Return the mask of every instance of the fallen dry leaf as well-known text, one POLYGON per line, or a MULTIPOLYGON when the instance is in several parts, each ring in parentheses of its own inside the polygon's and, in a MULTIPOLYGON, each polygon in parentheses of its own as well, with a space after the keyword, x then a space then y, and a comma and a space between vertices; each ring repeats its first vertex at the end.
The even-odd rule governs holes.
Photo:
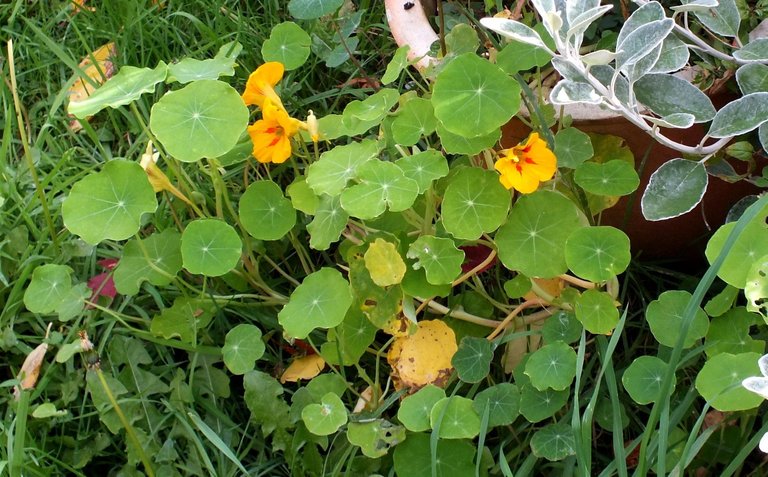
POLYGON ((417 331, 413 335, 397 338, 388 352, 387 359, 392 369, 392 374, 396 389, 407 388, 413 392, 428 384, 434 384, 438 386, 444 386, 453 370, 451 362, 453 356, 457 350, 456 336, 452 329, 440 320, 426 320, 418 323, 417 331))
MULTIPOLYGON (((561 294, 565 287, 565 282, 560 278, 543 279, 537 278, 533 278, 532 281, 545 293, 556 299, 561 294)), ((548 297, 541 297, 532 290, 524 296, 524 300, 532 300, 538 298, 548 301, 548 297)))
MULTIPOLYGON (((83 73, 76 73, 78 78, 73 84, 68 93, 70 102, 75 101, 81 101, 90 96, 95 89, 97 85, 103 84, 106 80, 113 76, 115 72, 115 68, 112 59, 117 56, 117 51, 114 41, 101 46, 90 55, 85 56, 78 66, 83 73), (84 78, 84 75, 91 79, 94 84, 84 78)), ((78 121, 74 120, 70 122, 70 129, 75 132, 83 128, 78 121)))
MULTIPOLYGON (((21 389, 14 385, 13 394, 16 400, 20 399, 22 389, 30 389, 34 387, 38 379, 43 360, 48 349, 48 343, 40 343, 33 351, 28 354, 23 363, 17 379, 21 380, 21 389)), ((50 323, 46 335, 46 339, 51 326, 50 323)))
POLYGON ((291 382, 297 382, 302 379, 306 379, 307 380, 315 377, 325 368, 326 363, 320 355, 316 354, 312 354, 294 360, 283 373, 280 379, 280 383, 291 382))

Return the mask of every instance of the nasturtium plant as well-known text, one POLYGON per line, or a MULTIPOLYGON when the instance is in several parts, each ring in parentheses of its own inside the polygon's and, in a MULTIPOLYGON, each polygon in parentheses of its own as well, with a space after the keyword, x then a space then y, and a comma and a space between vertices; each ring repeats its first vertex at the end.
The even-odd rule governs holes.
POLYGON ((371 458, 378 458, 387 454, 390 449, 405 440, 406 434, 405 430, 402 426, 397 426, 384 419, 378 419, 368 422, 350 422, 347 429, 347 438, 351 444, 359 446, 364 455, 371 458))
POLYGON ((480 382, 488 375, 493 357, 493 344, 488 340, 484 338, 469 336, 465 336, 460 342, 457 350, 452 359, 452 363, 457 372, 460 379, 465 382, 472 383, 480 382))
POLYGON ((444 156, 438 151, 431 149, 403 157, 395 162, 407 177, 416 181, 419 194, 426 192, 435 180, 439 179, 447 175, 449 171, 448 164, 444 156))
POLYGON ((411 146, 417 143, 423 136, 431 134, 435 130, 437 122, 435 118, 432 104, 429 100, 421 98, 412 98, 405 103, 398 111, 397 115, 392 124, 392 131, 393 139, 399 144, 405 146, 411 146))
POLYGON ((619 322, 619 313, 613 298, 608 293, 594 289, 590 289, 581 294, 576 301, 574 309, 576 318, 580 321, 586 330, 594 334, 610 334, 619 322))
POLYGON ((68 196, 63 202, 62 211, 65 226, 73 233, 79 236, 88 243, 94 245, 104 240, 125 240, 139 231, 142 214, 154 212, 157 207, 157 199, 145 173, 138 163, 121 160, 113 160, 105 163, 101 171, 89 175, 74 184, 68 196))
POLYGON ((203 158, 215 158, 228 152, 233 148, 246 128, 248 120, 248 111, 238 92, 226 83, 216 80, 201 80, 190 83, 180 90, 169 92, 153 106, 150 118, 150 128, 157 138, 172 156, 183 162, 193 162, 203 158))
POLYGON ((463 477, 474 474, 475 469, 474 459, 476 455, 476 450, 472 444, 466 440, 441 439, 437 441, 436 460, 432 460, 432 455, 429 435, 422 433, 408 433, 405 441, 396 446, 393 456, 395 473, 399 477, 422 477, 426 475, 431 475, 433 464, 439 477, 463 477))
POLYGON ((552 389, 538 390, 530 384, 525 384, 520 389, 520 412, 529 422, 536 423, 548 418, 552 416, 565 406, 568 401, 570 394, 567 389, 559 391, 552 389))
POLYGON ((412 267, 416 269, 424 269, 427 281, 434 285, 449 284, 459 276, 465 256, 464 252, 456 247, 455 243, 452 239, 422 235, 411 244, 406 257, 417 260, 412 267))
POLYGON ((244 323, 236 326, 227 333, 222 351, 223 359, 226 366, 233 374, 244 374, 254 368, 255 361, 262 357, 266 348, 262 340, 262 334, 260 329, 253 325, 244 323))
POLYGON ((452 60, 437 76, 431 101, 434 106, 435 115, 448 131, 466 137, 474 137, 491 133, 509 120, 519 107, 520 101, 520 86, 509 76, 493 64, 480 58, 474 53, 465 53, 452 60))
POLYGON ((34 270, 31 281, 25 290, 23 299, 25 307, 31 312, 44 314, 51 313, 55 310, 70 291, 72 287, 72 281, 71 277, 72 269, 66 265, 46 264, 38 267, 34 270))
POLYGON ((300 26, 293 22, 283 22, 273 27, 271 31, 270 36, 263 44, 261 50, 262 56, 265 61, 274 61, 279 62, 284 65, 287 71, 296 69, 305 63, 310 54, 311 38, 300 26))
POLYGON ((139 293, 141 284, 146 281, 156 286, 164 286, 170 284, 182 267, 181 244, 181 234, 171 228, 142 239, 135 238, 126 243, 123 249, 123 254, 113 274, 116 289, 122 294, 133 295, 139 293))
POLYGON ((566 241, 573 232, 586 225, 586 218, 573 202, 560 193, 541 190, 532 194, 520 197, 512 208, 508 220, 499 230, 496 235, 499 257, 506 267, 532 277, 550 278, 565 273, 568 269, 565 254, 566 241))
POLYGON ((679 339, 684 320, 691 320, 686 335, 683 339, 683 348, 688 348, 694 345, 696 341, 705 336, 709 326, 709 321, 704 311, 697 307, 693 316, 686 316, 685 312, 691 297, 689 292, 678 290, 663 292, 659 297, 648 305, 646 312, 646 319, 654 336, 659 343, 669 347, 674 347, 679 339))
POLYGON ((764 399, 760 396, 752 393, 741 386, 741 382, 748 377, 758 375, 759 369, 757 364, 760 357, 759 353, 748 352, 739 354, 721 353, 714 356, 705 363, 696 378, 695 385, 700 394, 716 409, 723 412, 745 410, 757 407, 764 399))
POLYGON ((556 461, 564 459, 570 455, 575 454, 575 439, 573 427, 563 423, 557 423, 548 425, 538 430, 531 439, 531 449, 536 457, 542 457, 551 461, 556 461))
POLYGON ((473 401, 467 398, 459 396, 450 396, 437 401, 432 408, 430 414, 430 424, 434 432, 437 432, 441 439, 467 439, 472 438, 478 435, 480 431, 480 418, 473 406, 473 401))
POLYGON ((421 432, 431 429, 430 417, 432 409, 436 403, 446 397, 446 392, 441 388, 431 384, 425 386, 413 394, 404 398, 399 407, 397 414, 398 419, 406 429, 412 432, 421 432))
POLYGON ((620 196, 629 195, 637 189, 640 183, 640 179, 632 164, 619 159, 615 159, 604 163, 590 162, 586 162, 577 166, 574 176, 575 182, 587 192, 594 194, 608 196, 620 196))
POLYGON ((383 239, 379 238, 370 244, 364 255, 364 262, 372 280, 375 284, 381 287, 385 287, 398 284, 402 281, 406 271, 406 265, 403 259, 399 253, 395 244, 383 239))
MULTIPOLYGON (((718 272, 718 277, 733 287, 744 289, 751 266, 763 256, 768 255, 768 242, 766 238, 768 234, 768 225, 764 222, 768 214, 768 209, 764 209, 751 221, 747 224, 745 228, 736 239, 718 272)), ((713 263, 722 250, 728 237, 735 226, 736 222, 731 222, 720 227, 708 242, 705 253, 709 262, 713 263)))
POLYGON ((555 147, 554 152, 557 158, 559 168, 560 167, 576 168, 581 164, 590 159, 594 155, 594 150, 589 135, 573 127, 560 129, 555 136, 555 147))
POLYGON ((348 421, 348 416, 343 402, 337 394, 330 392, 322 397, 320 403, 309 404, 302 410, 301 417, 308 430, 314 434, 322 436, 331 434, 335 432, 348 421))
POLYGON ((525 373, 530 379, 530 384, 540 391, 551 389, 558 391, 565 390, 572 382, 576 374, 576 352, 569 346, 562 342, 555 342, 544 346, 530 355, 525 367, 525 373))
POLYGON ((372 140, 364 140, 360 142, 355 142, 342 146, 337 146, 332 149, 321 154, 320 159, 308 167, 306 182, 317 195, 325 194, 335 196, 339 195, 347 185, 349 181, 358 177, 358 168, 363 164, 375 158, 378 153, 378 144, 372 140))
MULTIPOLYGON (((661 388, 668 366, 662 359, 654 356, 640 356, 633 361, 625 371, 622 377, 622 383, 627 392, 634 401, 639 404, 648 404, 657 400, 660 396, 661 388)), ((670 392, 674 391, 675 383, 673 380, 670 392)))
POLYGON ((269 181, 258 181, 249 185, 239 202, 239 215, 241 223, 248 233, 255 238, 262 240, 276 240, 281 238, 291 230, 296 222, 296 212, 290 200, 285 198, 281 188, 276 183, 269 181))
POLYGON ((761 318, 743 307, 734 307, 725 313, 711 319, 705 342, 706 346, 705 352, 709 358, 724 352, 735 354, 749 352, 762 353, 766 344, 762 341, 754 339, 750 336, 750 328, 758 323, 761 318))
POLYGON ((218 219, 198 219, 189 223, 182 234, 181 241, 181 253, 184 268, 190 272, 212 277, 224 275, 235 267, 240 259, 242 251, 242 241, 233 227, 218 219))
POLYGON ((487 411, 488 415, 488 428, 512 424, 518 416, 520 411, 520 393, 518 388, 515 384, 509 383, 500 383, 487 388, 475 395, 473 402, 473 406, 477 414, 482 417, 487 411))
POLYGON ((235 41, 222 45, 215 56, 216 57, 203 60, 199 60, 194 58, 186 58, 179 61, 168 66, 168 73, 167 82, 171 82, 175 81, 184 84, 194 81, 206 79, 213 80, 217 79, 221 76, 234 76, 236 60, 243 48, 242 44, 235 41))
POLYGON ((371 161, 361 165, 357 169, 357 178, 360 182, 345 189, 341 194, 341 205, 351 216, 363 219, 372 219, 378 217, 388 209, 393 212, 399 212, 410 208, 418 195, 418 184, 412 179, 406 177, 402 170, 392 163, 381 161, 371 161))
POLYGON ((291 295, 289 301, 278 314, 278 321, 287 334, 295 338, 306 338, 310 332, 317 328, 331 328, 341 324, 352 302, 352 296, 349 284, 338 271, 330 268, 322 268, 306 277, 291 295))
POLYGON ((610 226, 595 226, 577 229, 568 237, 565 246, 565 259, 570 270, 580 277, 595 282, 600 282, 609 280, 625 271, 629 264, 631 258, 630 247, 630 241, 626 234, 620 230, 610 226))
POLYGON ((486 170, 475 168, 465 168, 460 170, 452 177, 446 190, 441 209, 443 225, 448 232, 460 239, 475 240, 483 234, 495 231, 502 223, 506 217, 509 206, 509 192, 499 183, 497 174, 486 170))
POLYGON ((197 334, 210 323, 217 309, 216 304, 212 301, 193 298, 179 297, 174 302, 172 306, 163 310, 160 314, 155 316, 152 320, 150 327, 152 334, 168 339, 177 338, 186 343, 195 343, 197 339, 197 334))

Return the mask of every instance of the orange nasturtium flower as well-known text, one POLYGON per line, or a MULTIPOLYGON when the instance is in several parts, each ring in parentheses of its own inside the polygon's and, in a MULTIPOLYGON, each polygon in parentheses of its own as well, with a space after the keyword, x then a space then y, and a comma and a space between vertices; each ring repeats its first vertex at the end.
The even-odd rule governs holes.
POLYGON ((268 99, 275 105, 282 106, 281 100, 274 89, 275 85, 281 80, 284 72, 284 65, 278 62, 267 62, 258 67, 248 78, 242 98, 246 106, 255 105, 263 109, 265 100, 268 99))
POLYGON ((266 99, 262 106, 263 119, 257 121, 247 128, 253 143, 253 155, 260 163, 282 163, 290 157, 292 152, 290 138, 298 132, 301 122, 289 116, 287 112, 277 105, 273 104, 271 100, 266 99))
POLYGON ((522 193, 532 193, 539 187, 540 182, 547 181, 553 177, 557 168, 557 162, 554 153, 549 149, 545 140, 541 139, 538 133, 531 133, 525 142, 511 148, 500 151, 500 157, 495 164, 495 169, 501 173, 500 182, 508 189, 513 188, 522 193))

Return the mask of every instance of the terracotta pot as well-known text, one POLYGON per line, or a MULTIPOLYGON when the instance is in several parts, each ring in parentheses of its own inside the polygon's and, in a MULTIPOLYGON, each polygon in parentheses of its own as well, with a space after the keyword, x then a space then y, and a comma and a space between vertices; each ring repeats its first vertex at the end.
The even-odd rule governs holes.
MULTIPOLYGON (((757 193, 760 189, 744 181, 729 183, 718 178, 710 176, 709 185, 701 203, 688 213, 674 219, 652 222, 643 217, 640 208, 640 199, 652 173, 668 160, 682 156, 678 152, 657 143, 654 139, 622 117, 613 117, 590 120, 583 119, 574 121, 573 125, 584 132, 615 135, 623 138, 633 153, 638 167, 647 152, 648 156, 640 175, 641 183, 636 193, 621 198, 615 207, 605 210, 601 215, 601 224, 616 226, 625 231, 631 240, 633 253, 642 252, 642 258, 671 258, 690 262, 701 259, 708 236, 721 225, 733 204, 746 195, 757 193)), ((514 119, 502 128, 501 146, 505 148, 513 146, 526 138, 530 131, 520 120, 514 119)), ((664 134, 671 139, 689 145, 696 145, 704 135, 705 129, 699 124, 687 129, 664 130, 664 134)))

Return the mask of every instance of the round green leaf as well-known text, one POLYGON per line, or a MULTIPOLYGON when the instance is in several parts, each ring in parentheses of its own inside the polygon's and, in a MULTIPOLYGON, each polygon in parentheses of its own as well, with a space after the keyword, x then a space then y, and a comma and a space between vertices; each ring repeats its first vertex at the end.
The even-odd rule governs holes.
POLYGON ((310 234, 310 247, 316 250, 325 250, 330 247, 330 244, 338 240, 347 223, 349 216, 341 206, 340 200, 340 196, 332 197, 324 195, 320 198, 313 221, 307 225, 307 230, 310 234))
POLYGON ((465 53, 455 58, 438 74, 435 81, 432 99, 435 115, 448 131, 467 137, 481 136, 489 134, 504 124, 518 111, 520 103, 520 85, 497 66, 473 53, 465 53))
POLYGON ((463 154, 472 155, 477 154, 486 149, 493 147, 499 140, 501 136, 501 129, 496 129, 487 134, 473 137, 468 137, 451 132, 445 128, 442 123, 438 122, 436 129, 437 133, 440 138, 442 147, 448 154, 463 154))
POLYGON ((724 352, 735 354, 750 352, 762 353, 765 348, 765 341, 755 340, 750 337, 750 329, 760 318, 741 306, 730 310, 722 315, 712 319, 706 337, 706 351, 708 358, 724 352))
MULTIPOLYGON (((635 359, 626 370, 622 377, 622 383, 627 392, 634 401, 639 404, 648 404, 656 401, 659 397, 662 383, 666 372, 668 368, 668 364, 658 357, 652 356, 642 356, 635 359)), ((675 384, 674 379, 670 393, 674 391, 675 384)))
POLYGON ((278 240, 290 231, 296 223, 296 213, 290 200, 285 198, 279 185, 271 181, 264 180, 251 183, 240 199, 239 206, 239 217, 244 228, 253 237, 260 240, 278 240))
POLYGON ((314 215, 318 208, 320 199, 312 190, 307 183, 305 177, 299 176, 287 187, 286 191, 291 200, 291 203, 294 209, 309 215, 314 215))
MULTIPOLYGON (((657 300, 652 301, 646 309, 646 318, 650 326, 652 333, 658 342, 669 347, 674 347, 680 335, 683 320, 692 318, 684 316, 686 307, 691 298, 691 294, 685 291, 677 290, 663 292, 657 300)), ((683 343, 683 348, 688 348, 694 345, 697 340, 705 336, 708 330, 709 322, 705 312, 697 307, 683 343)))
POLYGON ((342 146, 337 146, 332 149, 321 154, 320 159, 309 166, 307 173, 307 183, 317 195, 326 194, 332 196, 337 196, 343 191, 349 180, 357 178, 357 169, 363 164, 374 158, 378 153, 378 144, 372 140, 364 140, 359 142, 355 142, 342 146))
POLYGON ((292 337, 302 339, 307 337, 310 332, 316 328, 331 328, 340 324, 344 319, 346 313, 352 302, 352 295, 349 284, 337 270, 330 268, 323 268, 307 276, 291 295, 288 302, 278 314, 278 321, 288 335, 292 337))
POLYGON ((565 247, 565 259, 570 270, 578 276, 590 281, 597 282, 607 281, 626 270, 631 258, 629 239, 624 232, 609 226, 597 226, 577 229, 568 237, 565 247))
POLYGON ((316 19, 334 12, 344 3, 343 0, 290 0, 288 3, 288 10, 293 17, 297 19, 304 20, 316 19))
POLYGON ((47 314, 53 312, 65 298, 72 288, 71 277, 72 268, 64 265, 50 264, 40 266, 36 267, 32 275, 32 279, 28 285, 24 293, 23 300, 24 304, 29 311, 35 313, 47 314))
POLYGON ((241 324, 233 328, 226 334, 224 346, 222 348, 222 355, 224 363, 232 373, 240 375, 253 370, 255 361, 261 358, 265 351, 265 345, 262 340, 262 334, 259 328, 250 324, 241 324))
POLYGON ((377 329, 371 321, 358 309, 351 307, 348 311, 342 323, 328 331, 327 340, 321 347, 321 353, 326 362, 337 365, 342 364, 348 366, 356 364, 374 340, 377 329))
POLYGON ((418 433, 408 435, 405 441, 395 447, 393 456, 395 473, 398 477, 423 477, 432 475, 432 468, 434 464, 437 477, 463 477, 474 475, 475 467, 476 447, 469 442, 454 440, 438 440, 436 458, 433 462, 430 443, 430 435, 418 433))
MULTIPOLYGON (((750 267, 762 257, 768 254, 768 227, 765 222, 768 215, 768 208, 766 208, 745 227, 734 243, 718 272, 718 276, 728 284, 741 289, 745 288, 748 275, 750 271, 750 267)), ((737 223, 732 222, 721 226, 707 243, 705 254, 710 264, 714 262, 721 251, 729 235, 737 223)))
POLYGON ((346 409, 340 397, 332 391, 322 396, 320 404, 315 403, 307 405, 301 412, 301 417, 308 430, 313 434, 320 436, 324 436, 329 435, 335 432, 342 426, 347 423, 348 418, 346 409))
POLYGON ((121 160, 113 160, 106 163, 100 172, 88 175, 73 186, 68 197, 63 202, 62 209, 64 224, 73 233, 81 237, 85 242, 94 245, 106 239, 117 240, 125 240, 139 231, 141 214, 154 212, 157 207, 156 197, 145 173, 138 163, 121 160))
POLYGON ((37 406, 32 413, 32 416, 38 419, 53 417, 59 417, 67 415, 68 411, 66 410, 58 410, 53 403, 47 402, 37 406))
POLYGON ((564 251, 567 238, 576 230, 587 223, 583 214, 573 202, 561 194, 553 191, 540 190, 531 194, 520 197, 512 208, 508 220, 499 230, 495 237, 500 259, 505 266, 531 277, 551 278, 562 274, 568 270, 564 251))
POLYGON ((120 294, 133 295, 138 293, 142 282, 147 281, 156 286, 164 286, 169 284, 182 267, 181 244, 181 234, 172 229, 167 229, 161 232, 153 234, 145 239, 133 239, 127 242, 123 250, 123 254, 114 272, 113 277, 116 289, 120 294))
POLYGON ((641 208, 643 215, 647 220, 656 221, 677 217, 691 211, 701 200, 706 190, 708 182, 708 176, 704 165, 698 162, 677 158, 666 162, 652 174, 641 201, 641 208))
POLYGON ((449 171, 448 164, 444 156, 438 151, 430 149, 429 150, 407 156, 395 162, 396 165, 401 168, 406 177, 409 177, 417 182, 419 193, 424 193, 431 186, 433 181, 443 177, 447 175, 449 171))
POLYGON ((546 345, 531 354, 525 366, 524 374, 528 376, 532 385, 540 391, 551 388, 558 391, 567 389, 575 377, 577 356, 575 351, 564 342, 556 342, 546 345))
POLYGON ((222 155, 231 150, 247 127, 248 119, 248 110, 237 91, 226 83, 215 80, 201 80, 190 83, 182 89, 166 93, 152 108, 150 118, 150 129, 171 155, 183 162, 193 162, 203 158, 214 158, 222 155))
POLYGON ((292 22, 285 22, 274 26, 271 31, 270 36, 263 44, 261 50, 262 56, 265 62, 275 61, 282 63, 287 71, 293 70, 303 65, 308 58, 310 53, 311 38, 301 27, 292 22))
POLYGON ((546 343, 551 343, 557 341, 561 341, 567 343, 574 343, 580 338, 583 328, 579 320, 577 320, 574 313, 563 310, 559 310, 552 316, 546 319, 542 328, 542 337, 546 343))
POLYGON ((353 128, 358 121, 380 121, 390 110, 397 102, 400 96, 396 89, 389 88, 385 88, 362 100, 354 100, 348 103, 343 112, 342 122, 348 128, 353 128))
POLYGON ((451 180, 446 190, 441 208, 443 225, 448 232, 460 239, 474 240, 478 238, 484 233, 488 233, 497 229, 505 219, 509 208, 510 194, 499 181, 496 173, 487 170, 476 168, 465 168, 458 171, 451 180))
POLYGON ((757 353, 745 353, 739 354, 721 353, 708 360, 702 368, 697 377, 695 383, 696 388, 702 396, 716 409, 724 412, 733 411, 738 411, 756 408, 762 403, 763 397, 744 388, 740 383, 747 377, 760 375, 760 370, 757 363, 761 355, 757 353))
POLYGON ((418 195, 418 186, 416 181, 405 176, 402 170, 393 163, 375 160, 368 162, 360 166, 357 171, 360 183, 352 186, 343 191, 341 195, 341 205, 351 216, 363 219, 372 219, 384 213, 387 208, 391 211, 397 212, 409 209, 418 195))
POLYGON ((521 388, 520 412, 530 423, 537 423, 552 416, 561 409, 567 402, 570 396, 570 390, 556 391, 552 389, 548 389, 540 391, 529 384, 525 384, 521 388))
POLYGON ((575 182, 586 191, 592 194, 610 196, 621 196, 630 194, 636 190, 640 183, 639 177, 632 164, 619 159, 615 159, 604 163, 586 162, 576 167, 574 178, 575 182))
POLYGON ((619 322, 619 313, 612 297, 606 292, 595 289, 591 289, 585 291, 577 300, 575 306, 575 313, 577 318, 583 325, 586 330, 594 334, 610 334, 619 322))
POLYGON ((519 415, 520 403, 520 393, 517 386, 511 383, 499 383, 484 390, 474 396, 473 407, 479 416, 483 416, 488 408, 488 428, 512 424, 519 415))
POLYGON ((576 168, 581 164, 588 160, 595 154, 592 145, 589 135, 573 127, 560 129, 555 136, 555 148, 554 152, 557 158, 557 163, 558 167, 576 168))
POLYGON ((626 408, 623 403, 618 402, 619 411, 618 416, 614 413, 613 404, 609 397, 603 397, 598 399, 595 409, 594 418, 595 422, 604 430, 611 432, 614 432, 614 423, 619 420, 620 424, 620 428, 625 429, 629 426, 630 420, 626 408))
POLYGON ((434 385, 429 384, 413 394, 406 397, 401 403, 397 415, 398 419, 409 431, 416 432, 425 431, 431 429, 430 419, 431 411, 435 404, 446 397, 445 390, 434 385))
POLYGON ((530 442, 531 450, 535 456, 546 459, 550 461, 558 461, 575 454, 575 440, 574 431, 571 426, 561 423, 557 423, 548 425, 536 431, 532 437, 530 442))
POLYGON ((392 124, 392 132, 394 141, 398 144, 404 146, 411 146, 416 144, 422 137, 430 134, 435 131, 437 122, 435 118, 432 104, 428 99, 418 98, 413 98, 403 105, 399 110, 392 124))
POLYGON ((435 285, 449 284, 459 276, 465 255, 463 251, 457 248, 453 240, 449 239, 423 235, 411 244, 406 257, 417 260, 412 267, 417 270, 423 268, 426 273, 426 278, 429 283, 435 285))
POLYGON ((390 448, 405 440, 405 428, 397 426, 383 419, 377 419, 369 422, 354 422, 349 424, 347 430, 347 437, 350 443, 361 447, 362 453, 366 456, 375 459, 383 456, 387 454, 390 448))
POLYGON ((195 343, 198 330, 206 327, 211 321, 218 306, 212 301, 183 297, 179 297, 174 302, 172 306, 163 310, 160 314, 153 318, 150 327, 152 334, 168 339, 177 337, 182 341, 188 343, 195 343))
POLYGON ((458 348, 452 359, 452 364, 456 370, 460 379, 465 382, 472 383, 477 383, 484 379, 488 374, 490 370, 490 365, 493 358, 493 346, 491 342, 485 338, 468 336, 462 338, 458 348))
POLYGON ((193 273, 209 276, 220 276, 230 271, 238 264, 242 251, 242 242, 234 228, 222 221, 215 219, 198 219, 189 223, 182 234, 181 243, 181 251, 184 268, 193 273))
POLYGON ((522 274, 518 273, 511 279, 504 282, 503 287, 506 295, 511 299, 521 298, 529 292, 532 288, 532 282, 530 278, 522 274))
POLYGON ((480 419, 473 406, 473 400, 459 396, 453 396, 441 399, 433 405, 430 415, 430 422, 432 429, 437 431, 441 439, 457 439, 472 438, 478 435, 480 431, 480 419))

